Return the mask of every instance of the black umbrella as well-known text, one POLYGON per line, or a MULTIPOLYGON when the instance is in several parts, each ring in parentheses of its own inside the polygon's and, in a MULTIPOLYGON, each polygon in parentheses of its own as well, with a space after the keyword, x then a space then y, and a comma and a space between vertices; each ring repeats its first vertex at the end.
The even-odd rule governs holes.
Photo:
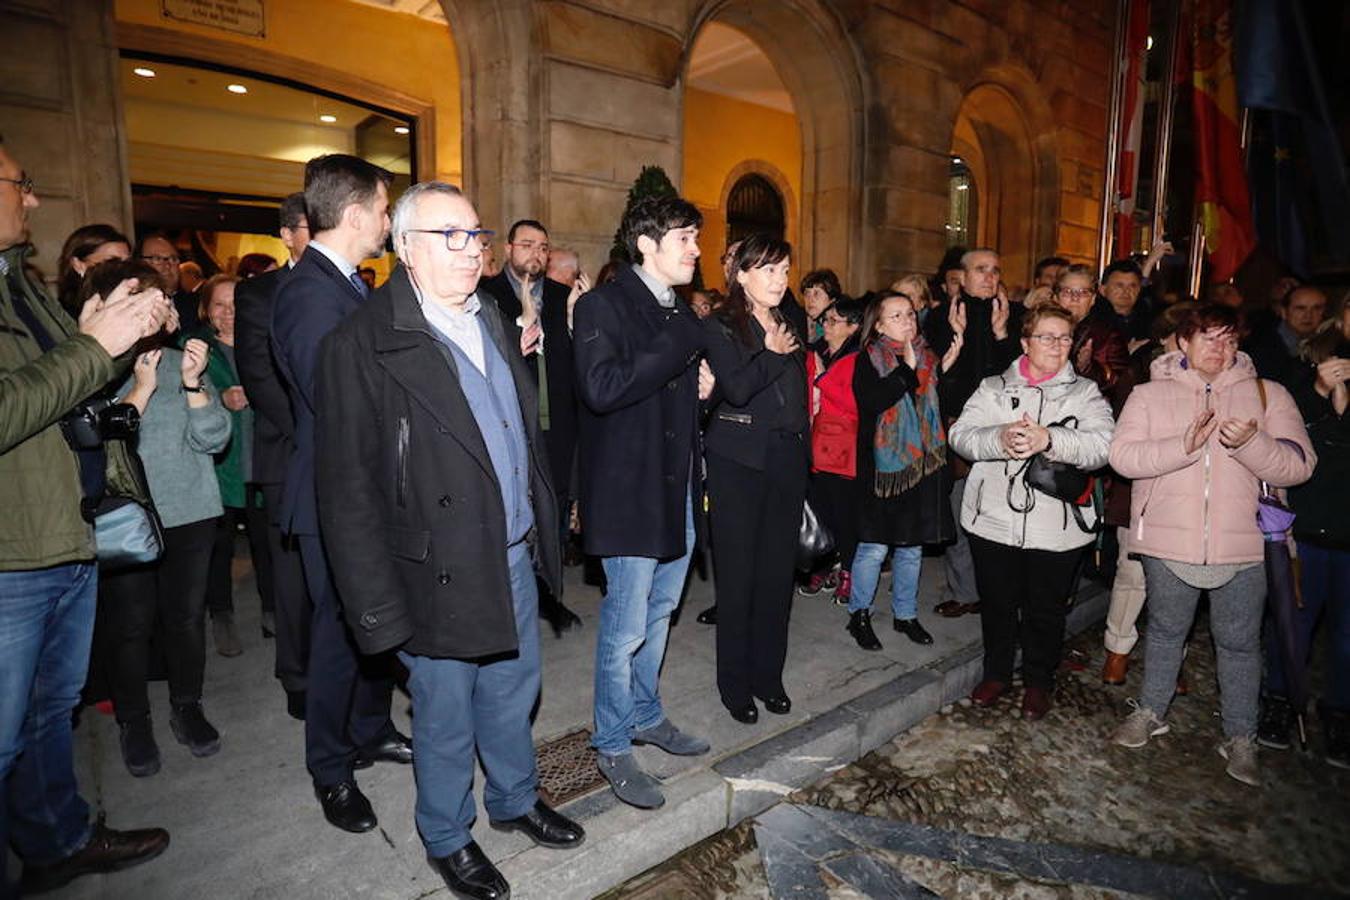
POLYGON ((1263 482, 1258 514, 1258 523, 1265 537, 1264 552, 1267 581, 1267 601, 1274 617, 1289 701, 1295 711, 1301 747, 1307 746, 1304 716, 1308 690, 1306 664, 1297 636, 1296 612, 1302 605, 1298 592, 1293 563, 1288 544, 1288 534, 1294 520, 1294 513, 1271 492, 1263 482))

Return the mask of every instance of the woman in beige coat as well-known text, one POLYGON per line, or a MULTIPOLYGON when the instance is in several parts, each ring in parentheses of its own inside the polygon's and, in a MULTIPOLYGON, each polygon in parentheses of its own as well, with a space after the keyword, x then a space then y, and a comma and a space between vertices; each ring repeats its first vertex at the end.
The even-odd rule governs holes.
POLYGON ((1296 485, 1309 478, 1317 461, 1297 407, 1287 391, 1276 383, 1258 380, 1252 362, 1237 349, 1243 330, 1239 312, 1212 304, 1194 311, 1177 329, 1179 352, 1167 354, 1152 363, 1150 383, 1136 387, 1123 409, 1111 447, 1110 462, 1115 471, 1133 480, 1130 542, 1145 568, 1149 614, 1143 689, 1136 708, 1111 738, 1119 745, 1138 748, 1169 729, 1163 720, 1173 695, 1185 643, 1202 589, 1210 591, 1210 623, 1216 646, 1224 738, 1218 749, 1227 761, 1227 774, 1244 783, 1260 785, 1254 740, 1261 672, 1260 628, 1266 590, 1263 537, 1256 520, 1262 480, 1276 488, 1296 485))

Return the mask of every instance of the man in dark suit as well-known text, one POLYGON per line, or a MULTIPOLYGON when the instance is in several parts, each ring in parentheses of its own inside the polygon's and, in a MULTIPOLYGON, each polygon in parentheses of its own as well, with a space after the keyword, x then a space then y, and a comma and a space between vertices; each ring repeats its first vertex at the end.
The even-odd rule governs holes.
POLYGON ((273 565, 274 622, 269 623, 264 613, 264 633, 274 633, 276 642, 275 673, 287 694, 287 709, 292 716, 303 721, 312 606, 306 590, 300 556, 294 542, 283 537, 279 522, 280 497, 286 469, 294 444, 294 415, 270 343, 273 301, 277 291, 310 243, 303 191, 289 195, 281 204, 279 234, 290 256, 286 266, 240 283, 236 289, 236 359, 240 380, 254 412, 253 473, 262 490, 268 519, 268 543, 273 565))
MULTIPOLYGON (((315 383, 320 340, 364 301, 368 289, 357 271, 359 262, 382 252, 389 227, 387 192, 392 173, 351 155, 332 154, 313 159, 306 164, 305 201, 311 242, 277 293, 272 320, 272 344, 295 418, 295 447, 288 464, 279 511, 282 530, 298 539, 308 590, 314 606, 306 697, 306 762, 327 819, 337 827, 354 832, 370 831, 378 824, 371 805, 355 783, 353 769, 377 760, 411 763, 412 744, 395 730, 389 717, 392 683, 385 660, 361 661, 343 620, 320 530, 315 477, 315 383)), ((348 548, 329 544, 337 554, 348 548)))
POLYGON ((608 584, 601 608, 594 691, 595 731, 592 742, 599 754, 599 767, 620 800, 641 808, 656 808, 665 802, 658 782, 640 769, 630 749, 634 743, 649 743, 678 755, 700 755, 710 750, 708 742, 680 731, 664 714, 658 684, 671 616, 680 599, 694 542, 693 500, 698 469, 698 406, 704 333, 692 311, 675 296, 674 287, 691 281, 699 254, 697 238, 702 216, 694 206, 679 198, 653 198, 637 204, 625 217, 620 229, 635 265, 620 267, 617 277, 580 298, 574 310, 574 354, 579 398, 582 402, 580 438, 581 482, 580 501, 586 552, 601 557, 608 584))
POLYGON ((536 577, 560 591, 561 565, 554 494, 541 441, 536 391, 515 336, 490 297, 477 295, 482 229, 472 204, 450 184, 426 181, 405 191, 395 212, 393 232, 400 263, 385 286, 325 340, 320 360, 318 475, 324 537, 344 550, 331 561, 347 619, 361 651, 377 654, 396 649, 407 669, 414 708, 416 823, 432 863, 458 897, 507 897, 510 888, 473 839, 475 750, 487 777, 483 800, 493 826, 521 831, 541 845, 564 848, 581 843, 583 829, 541 802, 529 717, 540 689, 536 577))
MULTIPOLYGON (((558 526, 562 539, 566 539, 572 495, 571 485, 577 440, 577 405, 568 309, 572 288, 544 276, 550 250, 547 230, 535 219, 514 222, 508 233, 506 262, 499 274, 479 281, 478 290, 494 297, 506 320, 525 330, 538 321, 543 333, 527 361, 539 391, 539 414, 554 484, 559 496, 558 526)), ((549 621, 556 634, 581 623, 579 618, 546 589, 540 596, 540 613, 549 621)))

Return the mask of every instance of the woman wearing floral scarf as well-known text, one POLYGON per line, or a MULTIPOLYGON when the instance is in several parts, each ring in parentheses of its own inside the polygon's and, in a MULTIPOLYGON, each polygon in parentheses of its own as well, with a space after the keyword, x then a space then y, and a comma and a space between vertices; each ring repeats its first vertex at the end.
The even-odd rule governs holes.
POLYGON ((964 321, 953 321, 953 344, 939 362, 918 331, 916 303, 905 294, 887 290, 872 301, 864 317, 862 349, 854 373, 853 385, 859 413, 857 468, 860 512, 859 541, 853 562, 848 631, 865 651, 882 649, 871 624, 871 608, 884 558, 892 547, 892 605, 894 629, 918 644, 932 644, 932 638, 917 620, 917 597, 923 544, 947 541, 955 534, 945 477, 948 448, 939 399, 939 377, 957 360, 963 343, 964 321))

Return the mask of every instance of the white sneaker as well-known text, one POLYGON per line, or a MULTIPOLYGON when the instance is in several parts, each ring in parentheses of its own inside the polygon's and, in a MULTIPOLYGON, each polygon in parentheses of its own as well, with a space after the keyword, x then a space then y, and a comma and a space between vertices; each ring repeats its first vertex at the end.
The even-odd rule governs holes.
POLYGON ((1111 742, 1120 746, 1133 749, 1145 746, 1151 737, 1159 736, 1170 731, 1170 726, 1163 722, 1153 710, 1139 705, 1133 698, 1126 702, 1134 709, 1130 714, 1111 736, 1111 742))
POLYGON ((1218 752, 1227 761, 1226 774, 1238 781, 1253 787, 1261 787, 1260 774, 1257 759, 1257 747, 1252 737, 1236 737, 1218 744, 1218 752))

